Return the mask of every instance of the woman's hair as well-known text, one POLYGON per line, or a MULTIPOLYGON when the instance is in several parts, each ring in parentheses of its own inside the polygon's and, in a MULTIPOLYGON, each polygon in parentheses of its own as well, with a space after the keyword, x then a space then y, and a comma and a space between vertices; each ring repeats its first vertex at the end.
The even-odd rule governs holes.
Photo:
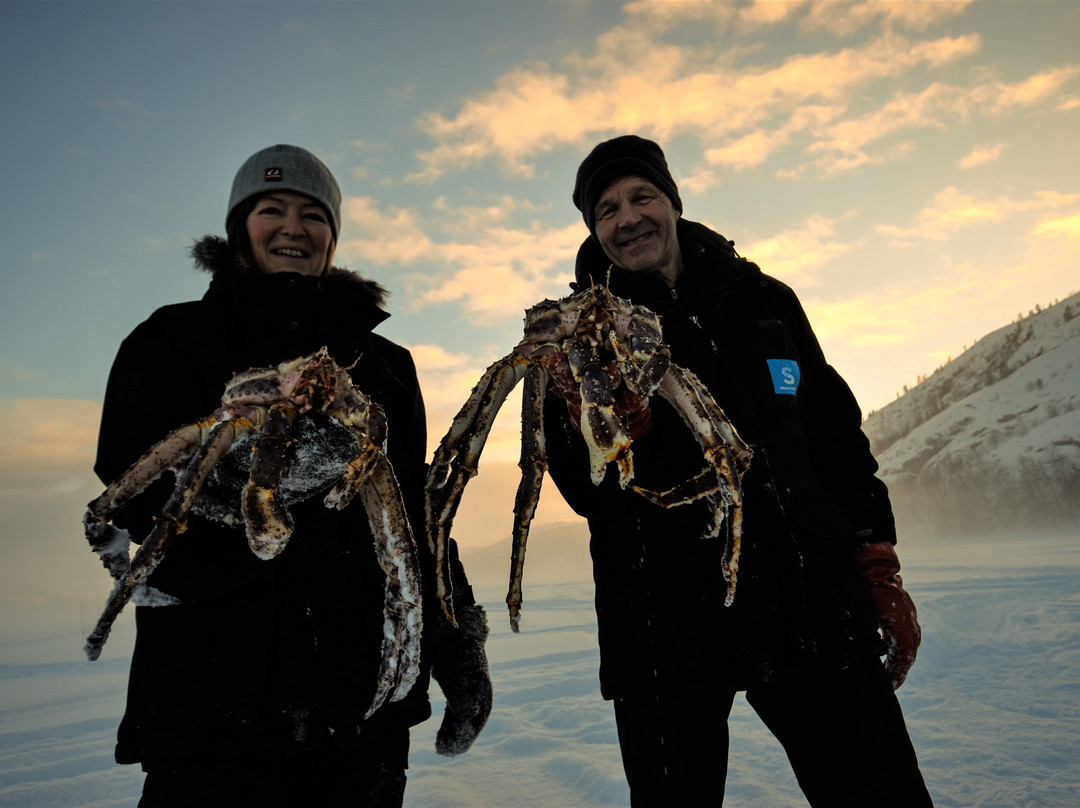
MULTIPOLYGON (((243 271, 258 271, 247 229, 247 220, 264 194, 260 194, 248 198, 237 204, 230 214, 226 224, 226 233, 229 250, 235 261, 237 268, 243 271)), ((325 276, 332 266, 336 243, 336 239, 331 235, 327 255, 326 264, 321 274, 325 276)))

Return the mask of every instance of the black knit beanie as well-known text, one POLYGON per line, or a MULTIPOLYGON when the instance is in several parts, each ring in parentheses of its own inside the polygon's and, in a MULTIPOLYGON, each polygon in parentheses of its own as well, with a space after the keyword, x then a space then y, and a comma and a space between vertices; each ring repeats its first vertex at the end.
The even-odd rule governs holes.
POLYGON ((647 179, 663 191, 675 208, 681 213, 683 208, 676 184, 670 172, 663 152, 657 143, 634 135, 626 135, 603 142, 596 146, 581 164, 579 168, 573 193, 573 202, 580 211, 590 232, 595 236, 594 218, 596 202, 611 183, 625 176, 636 175, 647 179))

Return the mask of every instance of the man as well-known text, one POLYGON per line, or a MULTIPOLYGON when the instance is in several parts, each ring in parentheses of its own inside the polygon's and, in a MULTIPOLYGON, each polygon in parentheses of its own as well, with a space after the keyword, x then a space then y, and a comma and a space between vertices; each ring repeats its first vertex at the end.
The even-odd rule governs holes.
MULTIPOLYGON (((545 401, 545 428, 551 474, 567 501, 590 525, 604 697, 614 701, 621 750, 634 807, 719 805, 723 798, 728 744, 727 719, 736 692, 744 690, 749 703, 784 746, 801 787, 812 806, 931 806, 894 691, 913 663, 920 636, 915 608, 901 584, 890 500, 860 427, 862 415, 845 381, 828 365, 794 292, 736 254, 727 239, 682 217, 682 202, 660 146, 634 135, 598 144, 580 166, 573 198, 591 233, 577 254, 576 286, 609 282, 612 293, 658 312, 672 361, 698 374, 754 453, 743 480, 743 543, 735 601, 727 608, 721 565, 723 539, 700 539, 709 517, 704 501, 667 509, 652 504, 610 476, 594 487, 578 422, 555 388, 545 401)), ((636 485, 662 491, 702 469, 701 449, 673 409, 655 395, 649 417, 630 417, 636 485)))

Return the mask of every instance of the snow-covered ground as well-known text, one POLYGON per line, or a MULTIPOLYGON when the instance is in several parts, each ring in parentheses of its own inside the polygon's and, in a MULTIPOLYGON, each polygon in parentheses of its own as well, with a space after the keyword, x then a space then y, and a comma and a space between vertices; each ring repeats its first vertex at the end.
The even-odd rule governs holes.
MULTIPOLYGON (((939 807, 1072 808, 1080 804, 1080 536, 1072 531, 978 541, 911 538, 900 546, 906 582, 918 602, 925 638, 918 662, 900 695, 931 793, 939 807)), ((505 584, 493 581, 476 587, 490 614, 493 630, 489 648, 496 700, 492 719, 472 751, 459 759, 440 758, 432 751, 437 718, 416 729, 405 805, 415 808, 578 808, 628 805, 611 709, 598 695, 595 626, 589 582, 529 583, 527 566, 523 633, 511 635, 502 603, 505 584)), ((100 662, 88 664, 80 656, 85 623, 96 617, 71 606, 59 609, 6 605, 0 617, 0 806, 14 808, 135 806, 142 783, 138 768, 115 766, 111 757, 115 728, 121 713, 133 629, 129 614, 123 616, 100 662)), ((777 808, 805 805, 780 748, 741 699, 732 717, 732 753, 726 805, 777 808)))

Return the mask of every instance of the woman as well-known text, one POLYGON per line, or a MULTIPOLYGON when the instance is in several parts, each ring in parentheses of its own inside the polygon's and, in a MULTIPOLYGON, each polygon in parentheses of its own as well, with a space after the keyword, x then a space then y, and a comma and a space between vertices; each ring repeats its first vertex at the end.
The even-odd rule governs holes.
MULTIPOLYGON (((384 575, 375 558, 366 515, 359 500, 341 513, 323 507, 321 494, 290 506, 297 527, 283 553, 268 562, 253 556, 242 528, 193 515, 150 579, 150 586, 174 599, 174 605, 136 608, 137 629, 126 712, 118 733, 117 762, 141 763, 147 775, 140 807, 209 804, 400 806, 404 789, 410 727, 430 716, 427 688, 429 667, 443 686, 449 704, 436 748, 449 755, 467 750, 490 711, 490 687, 483 647, 487 624, 458 567, 455 600, 461 631, 450 629, 434 602, 433 565, 423 534, 417 535, 425 592, 422 676, 409 695, 362 720, 375 689, 382 636, 384 575)), ((415 528, 422 527, 426 440, 424 407, 410 353, 371 331, 389 315, 381 307, 387 292, 375 282, 331 265, 340 225, 340 190, 330 171, 310 151, 280 144, 257 152, 244 163, 234 179, 226 220, 227 239, 205 236, 191 251, 197 265, 212 275, 203 299, 161 308, 135 329, 120 347, 107 384, 95 472, 108 483, 169 431, 215 411, 226 383, 236 371, 279 364, 326 347, 362 391, 385 409, 389 426, 387 449, 415 528)), ((115 521, 137 538, 146 536, 175 481, 162 480, 132 501, 115 521)))

